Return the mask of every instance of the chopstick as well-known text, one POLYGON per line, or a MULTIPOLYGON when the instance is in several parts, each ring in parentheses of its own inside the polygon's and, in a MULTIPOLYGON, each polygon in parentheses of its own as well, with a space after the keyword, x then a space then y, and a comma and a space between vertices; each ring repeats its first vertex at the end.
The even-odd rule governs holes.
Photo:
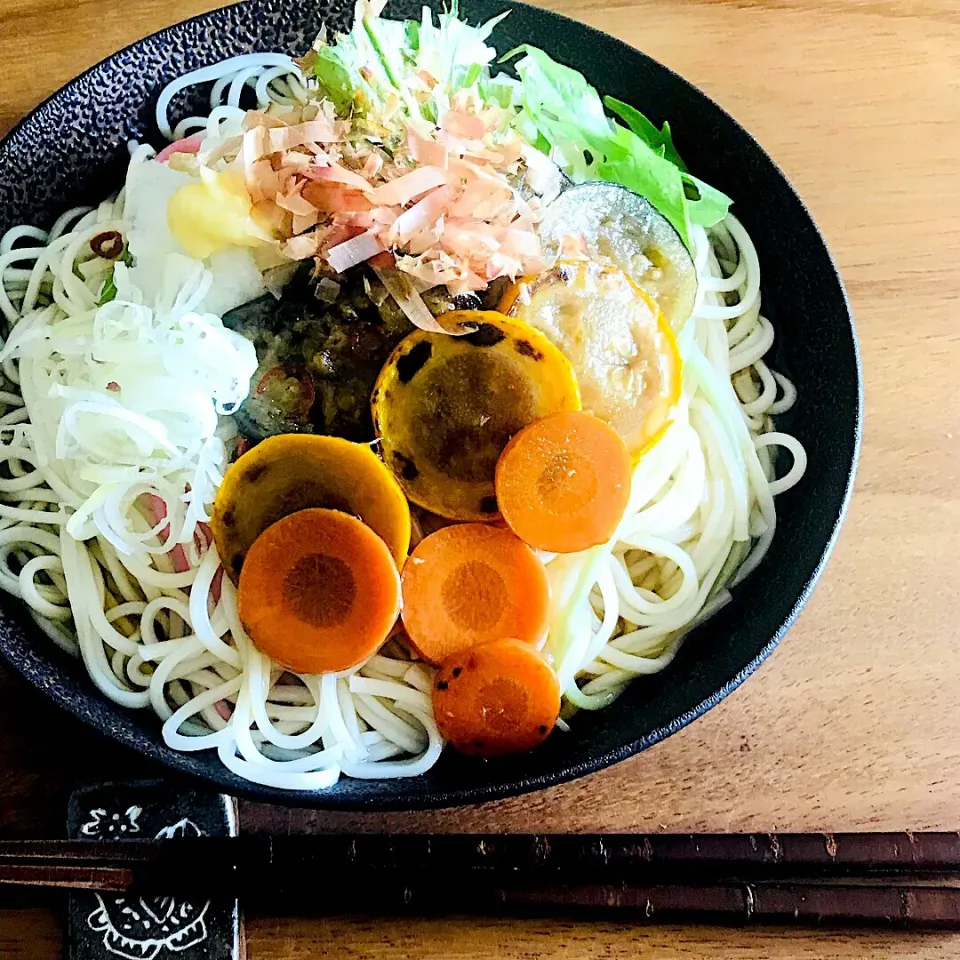
POLYGON ((960 835, 953 833, 902 834, 672 835, 439 835, 244 836, 236 838, 178 838, 161 842, 64 840, 0 842, 0 883, 121 893, 240 896, 246 903, 290 910, 367 912, 486 913, 516 912, 614 914, 661 920, 721 920, 729 922, 841 922, 960 926, 960 835))

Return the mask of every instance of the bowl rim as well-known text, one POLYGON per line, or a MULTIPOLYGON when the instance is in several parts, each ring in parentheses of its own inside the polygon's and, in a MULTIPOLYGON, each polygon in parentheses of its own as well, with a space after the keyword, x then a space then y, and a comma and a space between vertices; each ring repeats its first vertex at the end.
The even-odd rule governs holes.
MULTIPOLYGON (((520 0, 497 0, 505 7, 517 7, 566 28, 573 26, 593 37, 613 42, 631 57, 639 56, 696 93, 740 132, 776 173, 808 219, 822 247, 842 298, 853 356, 856 385, 855 409, 850 410, 853 421, 853 447, 840 506, 817 562, 784 620, 755 656, 732 677, 686 712, 639 738, 577 764, 567 764, 549 772, 509 778, 496 783, 427 789, 413 796, 401 792, 364 798, 348 792, 287 790, 261 785, 238 777, 220 763, 201 763, 194 758, 209 756, 209 749, 191 754, 170 749, 159 738, 143 741, 135 724, 108 725, 83 707, 86 700, 103 698, 92 684, 83 698, 72 697, 58 685, 42 685, 24 659, 14 656, 5 643, 0 643, 0 653, 15 672, 51 702, 117 744, 164 766, 169 773, 251 801, 335 811, 412 811, 449 808, 514 797, 567 783, 617 764, 658 743, 693 722, 739 687, 769 656, 794 623, 815 588, 833 552, 853 495, 862 446, 864 410, 864 383, 860 344, 850 300, 834 257, 816 220, 786 174, 748 130, 701 88, 655 58, 611 34, 560 13, 520 0)), ((0 140, 0 148, 17 135, 31 119, 71 87, 124 54, 136 55, 144 42, 169 37, 191 24, 200 23, 224 11, 247 6, 257 0, 238 0, 176 22, 146 35, 107 55, 60 86, 16 122, 0 140)), ((4 605, 13 599, 3 597, 4 605)))

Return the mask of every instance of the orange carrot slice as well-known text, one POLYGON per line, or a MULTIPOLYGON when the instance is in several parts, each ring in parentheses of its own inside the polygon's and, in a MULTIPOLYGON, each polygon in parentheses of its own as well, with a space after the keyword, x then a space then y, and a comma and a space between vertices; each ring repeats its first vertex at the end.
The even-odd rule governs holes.
POLYGON ((443 737, 461 752, 489 757, 525 751, 539 745, 553 729, 560 711, 561 693, 557 676, 540 653, 528 644, 512 638, 489 642, 444 661, 435 679, 433 697, 435 719, 443 737))
POLYGON ((310 674, 337 672, 356 666, 374 653, 385 640, 398 617, 400 606, 399 575, 390 551, 382 539, 358 519, 339 511, 311 508, 288 515, 266 529, 250 547, 238 581, 238 608, 241 621, 258 650, 295 672, 310 674))
POLYGON ((475 523, 446 526, 422 540, 404 566, 402 581, 404 625, 414 646, 425 660, 435 663, 487 641, 509 635, 531 644, 540 643, 545 636, 549 603, 549 589, 545 569, 535 554, 510 531, 475 523))
POLYGON ((495 484, 498 503, 504 519, 518 537, 533 547, 556 553, 578 552, 605 542, 613 535, 629 501, 632 468, 630 457, 623 439, 613 427, 591 414, 571 411, 548 416, 529 425, 517 434, 505 448, 498 461, 495 484))

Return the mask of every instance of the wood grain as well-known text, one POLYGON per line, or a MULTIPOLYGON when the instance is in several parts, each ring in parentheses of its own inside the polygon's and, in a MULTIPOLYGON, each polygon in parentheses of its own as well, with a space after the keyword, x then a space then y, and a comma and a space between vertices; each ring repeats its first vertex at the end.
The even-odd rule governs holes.
MULTIPOLYGON (((734 928, 633 926, 628 924, 487 920, 454 917, 441 922, 415 919, 338 917, 313 919, 251 917, 246 920, 248 960, 393 960, 453 960, 565 960, 601 956, 608 960, 631 960, 647 956, 663 960, 845 960, 952 960, 956 957, 955 938, 939 934, 909 934, 880 931, 837 931, 761 929, 746 931, 734 928)), ((58 911, 52 908, 11 910, 0 913, 0 955, 7 960, 52 960, 62 955, 62 932, 58 911)))
MULTIPOLYGON (((858 321, 867 381, 867 423, 858 489, 841 541, 821 585, 786 641, 743 688, 692 726, 645 754, 584 781, 528 797, 461 811, 375 817, 287 812, 278 821, 284 829, 758 831, 960 829, 960 718, 954 702, 958 676, 955 634, 960 605, 960 498, 957 493, 960 416, 955 389, 960 343, 954 304, 960 294, 960 95, 960 11, 951 0, 551 0, 547 5, 631 41, 699 85, 754 133, 795 183, 823 229, 845 277, 858 321)), ((789 935, 731 930, 676 930, 561 923, 308 921, 257 919, 251 923, 250 956, 275 960, 313 956, 373 957, 393 948, 410 957, 485 957, 631 955, 647 950, 673 957, 960 957, 960 943, 943 938, 811 931, 789 935)), ((205 0, 4 0, 0 6, 0 128, 4 129, 68 78, 133 38, 215 5, 205 0)), ((0 832, 7 836, 60 830, 65 790, 77 774, 141 770, 140 763, 58 715, 35 695, 0 679, 0 832)), ((0 955, 44 958, 58 955, 54 915, 0 911, 0 955)), ((277 825, 277 812, 247 805, 247 824, 277 825)))

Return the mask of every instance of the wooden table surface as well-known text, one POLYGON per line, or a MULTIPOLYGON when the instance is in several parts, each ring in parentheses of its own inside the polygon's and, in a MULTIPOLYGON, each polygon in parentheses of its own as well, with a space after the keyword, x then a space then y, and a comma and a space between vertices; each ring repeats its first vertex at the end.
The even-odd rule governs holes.
MULTIPOLYGON (((274 811, 247 805, 241 814, 249 826, 280 823, 288 829, 758 831, 960 829, 960 715, 956 708, 960 564, 960 498, 957 493, 960 410, 955 389, 960 361, 957 299, 960 294, 960 21, 954 0, 547 0, 550 6, 638 45, 700 86, 754 133, 794 182, 825 233, 845 278, 857 318, 867 382, 866 435, 857 491, 840 543, 820 586, 785 642, 743 688, 692 726, 641 756, 575 784, 466 811, 373 817, 274 811)), ((490 920, 396 921, 252 917, 248 925, 251 960, 329 956, 506 958, 657 955, 662 958, 960 957, 960 941, 944 935, 750 931, 490 920)), ((0 132, 78 71, 147 32, 216 5, 210 0, 0 0, 0 132)), ((56 835, 62 828, 64 793, 78 774, 135 773, 140 762, 73 724, 0 670, 0 836, 56 835)), ((56 910, 10 906, 0 911, 0 957, 58 957, 61 937, 56 910)))

